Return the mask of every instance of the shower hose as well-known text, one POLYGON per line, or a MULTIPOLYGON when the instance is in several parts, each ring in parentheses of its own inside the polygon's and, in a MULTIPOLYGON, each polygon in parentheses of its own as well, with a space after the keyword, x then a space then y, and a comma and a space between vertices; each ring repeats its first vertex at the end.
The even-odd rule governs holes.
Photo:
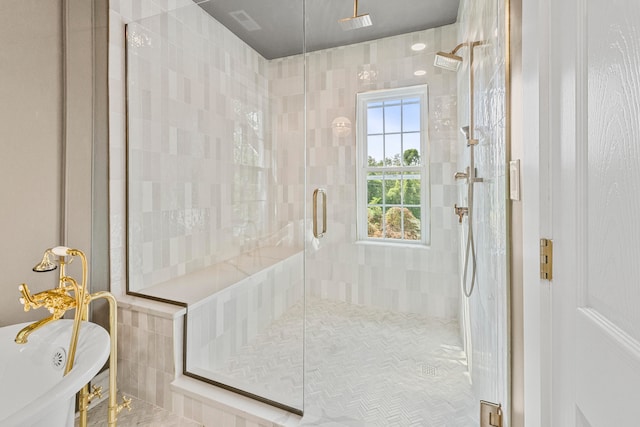
POLYGON ((468 188, 468 232, 466 244, 463 279, 462 288, 465 296, 468 298, 472 295, 474 289, 476 276, 476 257, 473 233, 473 206, 474 186, 474 182, 470 181, 467 186, 468 188), (467 290, 467 278, 469 263, 469 255, 471 251, 472 268, 471 283, 469 288, 467 290))

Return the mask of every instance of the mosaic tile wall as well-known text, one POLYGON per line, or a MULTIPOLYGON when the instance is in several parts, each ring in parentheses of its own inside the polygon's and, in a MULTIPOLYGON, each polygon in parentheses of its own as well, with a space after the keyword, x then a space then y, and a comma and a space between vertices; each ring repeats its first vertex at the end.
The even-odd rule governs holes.
MULTIPOLYGON (((485 44, 474 49, 474 75, 475 79, 474 102, 476 137, 480 141, 475 150, 477 173, 485 181, 475 186, 474 201, 474 232, 477 256, 477 278, 474 292, 467 302, 467 348, 475 394, 477 398, 501 403, 507 407, 509 401, 508 388, 508 304, 506 212, 506 137, 505 72, 506 68, 505 33, 505 2, 501 0, 462 0, 459 15, 459 41, 482 40, 485 44)), ((459 74, 459 116, 461 125, 468 123, 469 113, 469 76, 468 61, 464 61, 459 74)), ((469 151, 461 137, 457 145, 466 148, 459 150, 458 170, 463 170, 469 163, 469 151)), ((460 183, 459 204, 467 207, 467 195, 466 184, 460 183)), ((461 230, 460 247, 466 242, 467 219, 461 230)), ((465 48, 461 52, 464 58, 469 58, 465 48)))
POLYGON ((328 195, 328 234, 313 246, 317 249, 309 251, 307 260, 308 292, 313 296, 448 319, 457 319, 459 311, 459 297, 457 225, 453 211, 457 191, 453 178, 457 159, 456 142, 457 128, 456 75, 432 66, 435 52, 450 49, 457 44, 457 25, 444 27, 363 43, 310 53, 308 57, 308 108, 307 127, 309 194, 317 187, 326 187, 328 195), (430 225, 431 241, 429 247, 413 247, 397 245, 356 244, 356 190, 355 99, 358 92, 418 85, 427 83, 429 92, 429 154, 431 206, 430 225), (339 116, 347 117, 355 129, 347 138, 334 135, 331 128, 332 121, 339 116), (411 51, 411 45, 418 42, 426 43, 426 49, 420 52, 411 51), (415 70, 425 70, 424 76, 414 76, 415 70))

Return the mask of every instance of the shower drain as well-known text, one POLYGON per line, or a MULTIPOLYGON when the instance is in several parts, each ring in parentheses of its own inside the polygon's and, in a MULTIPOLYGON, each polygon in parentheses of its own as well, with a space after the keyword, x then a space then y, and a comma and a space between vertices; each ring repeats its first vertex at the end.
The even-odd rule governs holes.
POLYGON ((424 376, 430 377, 434 377, 438 376, 437 367, 429 365, 423 364, 421 366, 421 375, 424 376))
POLYGON ((66 360, 66 351, 61 347, 57 349, 53 352, 52 359, 52 363, 53 367, 57 369, 61 369, 65 366, 66 360))

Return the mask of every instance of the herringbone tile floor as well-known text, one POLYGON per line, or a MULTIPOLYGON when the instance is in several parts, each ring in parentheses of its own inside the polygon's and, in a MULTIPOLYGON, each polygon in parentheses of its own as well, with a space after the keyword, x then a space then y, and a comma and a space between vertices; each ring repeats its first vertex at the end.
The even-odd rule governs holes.
POLYGON ((261 392, 272 399, 300 405, 303 387, 305 415, 302 426, 379 426, 466 427, 478 425, 478 404, 473 396, 457 322, 444 322, 415 315, 398 313, 326 300, 312 299, 307 303, 305 339, 306 374, 304 387, 302 383, 303 306, 296 306, 248 345, 241 349, 239 355, 215 369, 216 379, 241 378, 245 384, 265 385, 261 392))

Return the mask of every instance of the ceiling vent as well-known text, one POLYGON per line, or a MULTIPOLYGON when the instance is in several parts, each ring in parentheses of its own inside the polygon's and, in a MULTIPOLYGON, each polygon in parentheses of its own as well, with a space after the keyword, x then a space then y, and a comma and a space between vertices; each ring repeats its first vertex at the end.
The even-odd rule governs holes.
POLYGON ((235 19, 244 29, 250 32, 262 29, 244 10, 237 10, 239 11, 230 12, 229 15, 235 19))

